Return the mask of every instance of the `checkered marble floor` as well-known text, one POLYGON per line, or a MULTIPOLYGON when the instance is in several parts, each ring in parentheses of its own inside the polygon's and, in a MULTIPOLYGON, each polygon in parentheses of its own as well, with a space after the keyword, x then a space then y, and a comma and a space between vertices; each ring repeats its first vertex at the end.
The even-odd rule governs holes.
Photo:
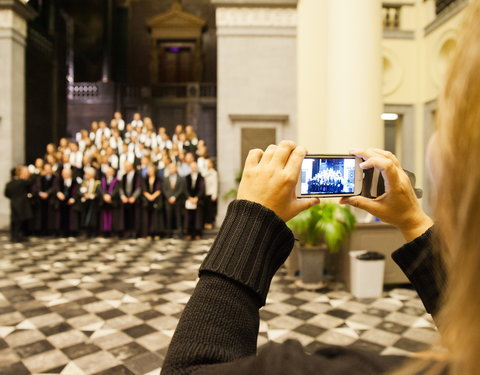
MULTIPOLYGON (((198 268, 213 240, 209 239, 195 242, 167 239, 153 242, 145 240, 88 239, 44 239, 34 238, 24 244, 11 244, 6 236, 0 236, 0 375, 43 374, 158 374, 170 340, 182 311, 196 284, 198 268)), ((354 345, 385 354, 404 354, 423 350, 437 338, 432 321, 414 291, 407 289, 395 289, 385 293, 383 298, 372 300, 356 300, 339 284, 314 292, 298 289, 282 269, 274 279, 266 306, 261 311, 259 346, 270 340, 282 342, 288 338, 298 339, 310 353, 325 344, 354 345)))

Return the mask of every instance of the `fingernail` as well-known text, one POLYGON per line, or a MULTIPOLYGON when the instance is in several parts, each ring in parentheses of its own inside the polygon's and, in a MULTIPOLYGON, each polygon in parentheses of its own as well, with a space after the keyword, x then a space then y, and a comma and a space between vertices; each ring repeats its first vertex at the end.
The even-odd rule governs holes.
POLYGON ((360 168, 364 168, 366 166, 366 162, 363 162, 359 164, 360 168))

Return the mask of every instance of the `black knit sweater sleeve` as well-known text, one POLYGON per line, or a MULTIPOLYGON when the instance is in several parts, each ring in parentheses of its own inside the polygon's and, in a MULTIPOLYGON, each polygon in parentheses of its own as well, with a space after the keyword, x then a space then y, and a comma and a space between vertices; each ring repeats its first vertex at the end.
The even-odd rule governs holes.
POLYGON ((441 293, 445 285, 446 277, 445 270, 439 254, 434 248, 434 228, 432 227, 421 236, 414 240, 406 244, 392 254, 392 258, 399 266, 414 286, 426 309, 430 314, 434 315, 438 312, 441 293))
POLYGON ((272 277, 288 256, 293 246, 294 238, 292 233, 274 212, 256 203, 239 200, 230 204, 225 220, 213 245, 200 268, 200 279, 190 300, 186 306, 173 337, 162 368, 162 374, 189 374, 205 365, 229 362, 244 357, 255 354, 259 322, 258 310, 264 304, 272 277))

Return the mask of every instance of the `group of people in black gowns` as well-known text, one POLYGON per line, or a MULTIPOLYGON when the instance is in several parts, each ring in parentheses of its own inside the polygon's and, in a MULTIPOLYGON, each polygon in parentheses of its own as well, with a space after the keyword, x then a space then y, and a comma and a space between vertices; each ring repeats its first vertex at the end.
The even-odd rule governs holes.
POLYGON ((89 132, 80 132, 76 141, 61 139, 58 146, 49 143, 45 158, 38 158, 33 165, 17 167, 12 173, 12 179, 5 188, 5 195, 11 200, 12 240, 21 241, 28 235, 50 235, 73 236, 81 234, 89 236, 108 236, 157 238, 167 236, 191 239, 200 239, 205 228, 211 229, 215 222, 218 187, 218 176, 212 159, 208 157, 206 145, 196 137, 192 127, 177 126, 174 137, 170 138, 163 127, 156 132, 149 119, 136 114, 131 123, 125 125, 120 114, 116 113, 108 128, 105 123, 93 124, 89 132))
POLYGON ((332 193, 330 194, 343 193, 344 191, 344 178, 341 173, 330 168, 322 171, 318 173, 314 176, 308 181, 308 192, 311 193, 332 193))

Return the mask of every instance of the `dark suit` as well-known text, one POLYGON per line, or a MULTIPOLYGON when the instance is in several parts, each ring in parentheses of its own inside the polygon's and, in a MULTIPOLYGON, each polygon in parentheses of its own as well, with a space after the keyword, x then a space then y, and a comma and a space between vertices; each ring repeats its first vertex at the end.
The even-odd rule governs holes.
POLYGON ((156 177, 152 185, 149 182, 149 176, 141 180, 142 195, 140 199, 141 203, 141 235, 144 237, 151 235, 160 235, 164 230, 164 199, 162 189, 162 181, 160 178, 156 177), (145 192, 152 194, 157 191, 160 191, 160 195, 153 201, 149 201, 143 194, 145 192))
POLYGON ((166 228, 169 234, 172 235, 175 231, 179 234, 181 234, 182 226, 182 216, 185 200, 185 180, 176 173, 176 180, 174 185, 172 184, 171 175, 163 180, 163 189, 165 200, 166 228), (169 203, 169 197, 175 197, 175 203, 169 203))
POLYGON ((185 195, 187 200, 190 197, 194 197, 198 198, 197 206, 196 209, 188 209, 186 206, 185 215, 185 222, 184 226, 185 230, 185 234, 192 236, 201 236, 203 227, 203 209, 205 193, 205 181, 203 177, 199 172, 194 185, 193 183, 193 179, 191 174, 185 177, 185 195))
POLYGON ((11 240, 15 242, 21 241, 23 233, 25 234, 26 227, 28 220, 32 218, 33 215, 29 198, 28 197, 30 186, 33 180, 19 179, 15 179, 7 183, 4 193, 5 196, 10 199, 11 221, 11 240))
POLYGON ((53 202, 54 216, 53 228, 58 232, 60 232, 64 235, 75 235, 79 230, 79 218, 81 207, 79 186, 75 179, 72 179, 69 187, 62 177, 57 177, 54 182, 54 195, 52 198, 53 202), (60 192, 66 196, 63 201, 58 198, 56 194, 60 192), (75 201, 72 205, 67 203, 72 197, 75 201))
POLYGON ((39 205, 39 209, 37 212, 36 225, 36 229, 40 231, 40 234, 46 235, 50 233, 53 229, 54 214, 52 205, 54 196, 54 175, 45 176, 38 176, 36 181, 37 185, 37 193, 39 205), (41 198, 39 194, 42 192, 49 194, 47 198, 41 198))
POLYGON ((124 230, 129 233, 134 237, 138 235, 140 230, 140 213, 138 201, 140 197, 141 193, 141 182, 140 178, 139 173, 133 171, 133 177, 130 182, 129 182, 127 173, 122 178, 120 189, 120 197, 124 196, 128 198, 135 197, 135 203, 126 203, 123 205, 124 213, 124 230))

